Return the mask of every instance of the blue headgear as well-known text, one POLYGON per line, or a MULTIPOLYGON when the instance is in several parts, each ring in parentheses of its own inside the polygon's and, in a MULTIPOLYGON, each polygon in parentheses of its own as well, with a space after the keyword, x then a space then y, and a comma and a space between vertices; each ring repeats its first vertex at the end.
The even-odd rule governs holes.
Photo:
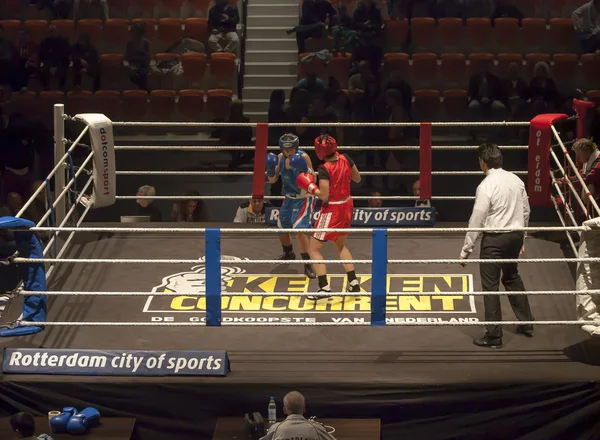
POLYGON ((293 148, 298 149, 299 145, 299 140, 297 136, 295 134, 291 133, 287 133, 280 137, 279 143, 281 152, 283 152, 284 147, 285 148, 293 148))

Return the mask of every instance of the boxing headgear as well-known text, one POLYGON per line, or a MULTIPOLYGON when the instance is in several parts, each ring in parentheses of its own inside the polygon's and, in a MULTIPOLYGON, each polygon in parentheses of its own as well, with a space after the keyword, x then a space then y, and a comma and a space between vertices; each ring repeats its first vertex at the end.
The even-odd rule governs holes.
POLYGON ((324 160, 324 158, 333 154, 337 152, 337 143, 335 139, 331 136, 327 135, 321 135, 315 139, 314 143, 315 151, 317 156, 320 160, 324 160))
POLYGON ((299 145, 299 140, 297 136, 295 134, 291 133, 287 133, 280 137, 279 143, 281 152, 283 152, 284 148, 293 148, 298 149, 299 145))

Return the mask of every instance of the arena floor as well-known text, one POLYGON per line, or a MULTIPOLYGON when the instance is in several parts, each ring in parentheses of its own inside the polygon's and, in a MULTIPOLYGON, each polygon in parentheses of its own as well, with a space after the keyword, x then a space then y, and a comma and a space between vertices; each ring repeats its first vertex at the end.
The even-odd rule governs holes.
MULTIPOLYGON (((73 327, 51 327, 32 337, 0 341, 0 346, 115 349, 223 349, 229 352, 233 372, 226 380, 249 382, 297 380, 311 382, 373 382, 426 384, 520 380, 570 381, 600 379, 597 345, 576 326, 537 326, 534 339, 516 335, 514 327, 505 328, 504 349, 490 350, 473 346, 472 339, 484 333, 481 327, 251 327, 192 328, 174 327, 73 327)), ((302 265, 280 265, 276 266, 237 264, 233 260, 228 267, 227 291, 248 291, 248 297, 236 297, 224 302, 224 319, 247 322, 264 320, 293 322, 324 321, 352 322, 369 320, 369 298, 336 297, 314 303, 298 296, 293 292, 316 291, 316 279, 309 282, 301 273, 302 265), (289 296, 261 297, 250 294, 262 291, 290 292, 289 296)), ((435 297, 392 297, 388 299, 388 319, 431 318, 446 320, 483 319, 483 300, 467 294, 481 289, 477 265, 389 265, 389 291, 464 291, 466 295, 453 298, 435 297)), ((142 264, 61 264, 52 277, 49 290, 114 291, 204 291, 204 265, 200 262, 197 266, 142 264)), ((62 296, 50 298, 48 321, 185 321, 202 320, 204 303, 200 296, 162 297, 148 295, 141 297, 62 296)), ((106 234, 78 233, 68 258, 132 258, 195 259, 204 256, 203 234, 106 234)), ((433 232, 426 235, 390 235, 389 259, 457 258, 463 241, 463 234, 437 234, 433 232)), ((234 258, 271 259, 280 254, 281 248, 274 234, 224 234, 221 244, 222 255, 234 258)), ((523 264, 519 267, 528 290, 568 290, 574 287, 572 268, 562 264, 523 264)), ((575 320, 575 298, 571 296, 530 296, 533 313, 537 320, 575 320)), ((563 257, 559 244, 532 237, 527 242, 526 258, 563 257)), ((348 243, 355 259, 371 259, 371 237, 363 234, 351 238, 348 243)), ((370 264, 357 267, 364 290, 370 291, 370 264)), ((8 309, 2 319, 14 319, 21 307, 16 300, 8 309)), ((503 297, 504 320, 514 320, 508 301, 503 297)), ((332 289, 342 289, 343 275, 332 281, 332 289)), ((342 266, 330 266, 330 273, 342 275, 342 266)), ((332 248, 324 256, 334 258, 332 248)))

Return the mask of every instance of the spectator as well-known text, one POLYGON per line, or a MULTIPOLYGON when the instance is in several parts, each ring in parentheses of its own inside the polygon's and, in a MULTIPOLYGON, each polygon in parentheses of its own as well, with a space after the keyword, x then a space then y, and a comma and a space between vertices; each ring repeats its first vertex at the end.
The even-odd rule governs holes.
MULTIPOLYGON (((109 8, 107 0, 83 0, 87 6, 100 6, 102 11, 103 21, 109 19, 109 8)), ((73 0, 73 20, 77 20, 80 18, 79 15, 80 4, 82 0, 73 0)))
POLYGON ((282 422, 276 423, 270 427, 266 435, 259 440, 271 440, 300 438, 306 440, 336 440, 333 436, 328 433, 324 426, 319 423, 308 420, 303 417, 305 410, 305 399, 303 395, 298 392, 294 391, 287 394, 283 399, 284 409, 284 413, 288 417, 282 422))
MULTIPOLYGON (((351 122, 351 114, 352 110, 350 100, 347 94, 343 90, 338 90, 329 96, 329 104, 326 111, 334 117, 337 122, 351 122)), ((337 127, 337 137, 338 145, 345 145, 347 140, 347 127, 337 127)))
MULTIPOLYGON (((299 89, 293 88, 290 97, 290 103, 286 111, 286 121, 291 123, 296 122, 300 122, 308 113, 311 101, 310 93, 305 89, 299 89)), ((295 127, 288 130, 295 132, 295 127)))
POLYGON ((578 8, 573 12, 572 17, 573 24, 579 40, 581 44, 582 51, 585 53, 592 53, 597 52, 600 48, 600 0, 591 0, 578 8))
POLYGON ((199 222, 206 221, 206 210, 205 205, 199 199, 200 195, 196 190, 185 192, 184 197, 192 197, 189 199, 185 199, 179 202, 176 202, 173 206, 171 219, 175 222, 199 222))
POLYGON ((9 192, 6 197, 6 202, 4 206, 0 207, 0 217, 6 216, 13 217, 20 211, 24 204, 23 199, 20 194, 13 192, 9 192))
POLYGON ((68 19, 71 12, 72 0, 29 0, 29 5, 36 5, 40 11, 45 7, 49 9, 52 13, 53 19, 68 19))
POLYGON ((209 26, 211 33, 208 42, 209 47, 212 52, 227 52, 236 53, 237 47, 239 42, 239 38, 236 32, 236 27, 240 20, 237 6, 229 4, 227 0, 216 0, 216 4, 209 10, 209 26), (219 40, 224 37, 228 39, 228 42, 224 49, 220 44, 219 40))
POLYGON ((523 12, 514 4, 514 0, 499 0, 497 5, 494 10, 491 18, 493 26, 496 18, 516 18, 519 22, 519 26, 521 26, 522 19, 524 18, 523 12))
MULTIPOLYGON (((243 127, 230 127, 220 132, 220 141, 221 145, 232 146, 250 146, 252 143, 253 132, 251 127, 243 127)), ((231 101, 229 115, 224 122, 239 123, 249 123, 249 119, 244 115, 243 102, 238 100, 231 101)), ((231 168, 238 168, 242 165, 251 162, 254 157, 254 150, 234 150, 232 153, 232 161, 230 165, 231 168)))
POLYGON ((312 98, 320 96, 325 92, 325 85, 323 81, 319 78, 315 72, 309 72, 305 78, 300 79, 296 86, 296 89, 304 89, 308 91, 312 98))
POLYGON ((35 134, 31 129, 31 124, 21 113, 16 113, 11 116, 6 129, 3 142, 0 143, 0 168, 2 171, 2 186, 5 194, 12 192, 18 193, 24 199, 28 198, 32 180, 32 176, 35 154, 33 137, 35 134))
POLYGON ((357 31, 353 29, 352 18, 347 13, 347 6, 343 3, 338 6, 338 12, 335 25, 332 27, 333 45, 333 54, 335 57, 340 50, 345 57, 348 48, 351 53, 354 47, 354 41, 357 35, 357 31), (341 43, 342 39, 344 40, 342 45, 341 43))
MULTIPOLYGON (((162 222, 162 216, 160 211, 153 203, 154 199, 147 199, 136 199, 136 210, 134 215, 139 216, 149 217, 151 222, 162 222)), ((138 189, 136 196, 148 197, 152 197, 156 196, 156 191, 154 187, 149 185, 144 185, 138 189)))
POLYGON ((352 25, 358 32, 357 42, 354 47, 353 58, 357 63, 365 60, 369 62, 371 70, 374 74, 378 73, 383 57, 382 27, 383 23, 381 13, 376 4, 373 0, 361 0, 353 15, 352 25))
MULTIPOLYGON (((316 97, 311 102, 308 113, 300 122, 305 123, 317 123, 323 125, 308 127, 297 127, 296 130, 299 136, 301 145, 313 145, 315 139, 322 134, 329 134, 333 136, 338 137, 333 128, 326 125, 327 122, 336 122, 335 115, 327 111, 323 97, 316 97)), ((312 150, 310 155, 314 164, 316 161, 316 156, 312 155, 312 150)))
POLYGON ((504 81, 505 93, 508 100, 507 103, 507 108, 510 114, 510 119, 514 121, 525 120, 527 116, 527 102, 529 98, 529 89, 527 83, 521 77, 517 63, 514 62, 509 64, 508 69, 508 78, 504 81))
POLYGON ((330 26, 335 22, 337 13, 335 9, 328 0, 305 0, 302 4, 302 13, 299 26, 287 30, 287 34, 295 33, 298 47, 298 52, 302 53, 306 52, 305 42, 308 37, 320 38, 325 30, 325 23, 329 17, 330 26))
POLYGON ((265 205, 263 196, 253 196, 251 200, 243 203, 238 207, 233 223, 265 223, 265 205))
POLYGON ((83 72, 93 79, 93 92, 97 91, 100 87, 100 82, 99 61, 98 52, 95 47, 91 44, 90 35, 83 33, 80 34, 77 42, 73 47, 71 53, 71 58, 73 65, 73 80, 74 86, 79 87, 81 86, 81 76, 83 72))
POLYGON ((148 77, 150 65, 150 41, 145 37, 146 31, 146 22, 134 22, 131 27, 131 40, 127 43, 125 59, 130 73, 130 79, 133 84, 137 85, 139 89, 148 90, 148 77))
POLYGON ((555 83, 552 78, 549 77, 550 69, 547 63, 543 62, 539 62, 535 65, 534 72, 534 76, 531 81, 529 87, 529 94, 532 105, 532 110, 534 115, 550 112, 554 110, 559 98, 558 92, 555 83))
POLYGON ((37 440, 39 437, 34 436, 35 430, 35 420, 33 416, 29 413, 24 412, 20 412, 10 417, 10 424, 12 429, 20 440, 37 440))
MULTIPOLYGON (((358 72, 350 77, 348 91, 352 106, 352 121, 360 122, 373 121, 375 115, 374 108, 379 98, 379 79, 371 70, 370 65, 368 61, 361 61, 358 66, 358 72)), ((371 133, 368 129, 359 127, 353 130, 353 137, 356 144, 361 145, 367 145, 372 144, 371 133)))
POLYGON ((381 208, 382 206, 382 201, 381 196, 382 196, 381 192, 376 190, 376 191, 371 192, 370 195, 372 198, 368 200, 368 207, 371 208, 381 208))
POLYGON ((407 116, 410 120, 411 115, 412 97, 412 89, 409 83, 403 79, 402 72, 398 70, 395 70, 390 73, 389 80, 385 86, 385 90, 395 89, 399 91, 402 97, 402 106, 407 116))
MULTIPOLYGON (((572 149, 575 153, 576 164, 581 168, 578 171, 589 190, 593 198, 598 202, 600 193, 600 152, 596 144, 592 141, 582 137, 573 144, 572 149)), ((577 190, 581 190, 582 186, 579 181, 576 175, 569 178, 577 190)), ((585 202, 588 197, 587 192, 582 191, 581 196, 585 202)), ((564 183, 566 179, 564 178, 554 180, 558 183, 564 183)))
POLYGON ((17 63, 17 73, 15 76, 14 81, 13 90, 20 90, 24 87, 27 87, 31 76, 37 72, 38 60, 38 48, 34 41, 31 39, 27 30, 21 30, 17 51, 18 58, 17 63))
POLYGON ((482 63, 482 70, 472 76, 469 82, 469 95, 470 101, 468 107, 468 111, 470 115, 470 119, 474 121, 487 120, 498 121, 504 119, 506 109, 502 102, 503 95, 502 84, 499 78, 491 72, 492 66, 492 62, 486 61, 482 63))
POLYGON ((0 25, 0 85, 12 84, 12 74, 14 71, 13 63, 14 59, 14 48, 12 43, 9 39, 5 37, 4 33, 4 29, 2 25, 0 25))
MULTIPOLYGON (((408 122, 409 118, 404 106, 405 104, 405 99, 401 92, 397 89, 388 89, 385 94, 385 103, 387 108, 388 120, 390 122, 408 122)), ((388 138, 391 145, 401 145, 405 139, 404 127, 389 127, 388 138)))
POLYGON ((417 199, 415 202, 415 207, 431 207, 430 200, 422 200, 420 199, 421 193, 421 187, 420 180, 416 180, 413 184, 412 191, 413 189, 413 196, 417 197, 417 199))
POLYGON ((45 90, 47 90, 50 76, 56 76, 58 81, 60 90, 64 90, 66 86, 66 81, 68 69, 70 61, 70 53, 71 49, 67 40, 63 37, 59 35, 56 26, 50 24, 49 31, 49 36, 41 41, 39 55, 40 80, 45 90))

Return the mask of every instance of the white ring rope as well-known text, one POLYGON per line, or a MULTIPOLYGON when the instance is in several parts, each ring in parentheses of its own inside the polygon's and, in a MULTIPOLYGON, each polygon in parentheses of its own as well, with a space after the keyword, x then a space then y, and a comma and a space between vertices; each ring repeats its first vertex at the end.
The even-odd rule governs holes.
MULTIPOLYGON (((180 171, 176 170, 162 171, 142 171, 128 170, 126 171, 116 171, 116 175, 139 176, 143 175, 162 176, 203 176, 201 175, 214 176, 245 175, 252 176, 256 173, 252 171, 180 171)), ((421 171, 361 171, 361 175, 370 176, 393 176, 397 175, 414 176, 419 176, 421 171)), ((481 171, 432 171, 431 174, 435 176, 467 176, 472 175, 479 176, 483 175, 481 171)), ((513 174, 520 175, 527 175, 528 171, 513 171, 513 174)))
MULTIPOLYGON (((257 123, 212 122, 168 122, 164 121, 158 122, 141 122, 125 121, 123 122, 113 122, 113 127, 159 127, 170 128, 203 127, 209 128, 220 127, 257 127, 257 123)), ((268 127, 276 127, 283 128, 292 126, 301 127, 370 127, 374 128, 389 127, 421 127, 422 123, 416 122, 344 122, 309 123, 295 122, 293 123, 269 123, 268 127)), ((427 124, 433 127, 529 127, 531 122, 488 121, 490 122, 431 122, 427 124)))
MULTIPOLYGON (((181 195, 159 196, 116 196, 116 200, 134 200, 139 199, 162 200, 248 200, 252 197, 248 194, 244 195, 211 195, 191 196, 181 195)), ((433 196, 430 200, 451 200, 449 201, 475 200, 475 196, 433 196)), ((418 200, 418 197, 412 196, 381 196, 376 199, 387 200, 418 200)), ((370 200, 375 197, 370 196, 353 196, 353 200, 370 200)), ((271 200, 280 199, 285 199, 285 196, 275 196, 265 195, 264 197, 271 200)))
MULTIPOLYGON (((172 145, 127 145, 125 146, 115 146, 115 151, 161 151, 165 150, 184 151, 204 151, 249 150, 256 151, 256 145, 240 146, 222 146, 200 145, 194 146, 172 145)), ((417 145, 410 145, 396 146, 385 145, 381 146, 338 146, 338 149, 342 151, 346 150, 349 151, 354 150, 358 151, 369 150, 420 150, 421 147, 417 145)), ((433 145, 432 150, 477 150, 480 146, 448 145, 433 145)), ((516 145, 499 146, 503 150, 526 150, 530 147, 526 145, 514 146, 516 145)), ((314 146, 302 146, 301 150, 314 150, 314 146)), ((266 146, 270 150, 280 150, 280 146, 266 146)))
MULTIPOLYGON (((562 214, 554 197, 551 197, 551 200, 561 223, 562 225, 566 227, 566 222, 562 214)), ((574 241, 569 232, 565 232, 565 234, 570 245, 572 250, 575 251, 577 248, 574 241)), ((568 208, 566 212, 570 213, 570 208, 568 208)), ((575 225, 578 222, 574 222, 575 225)), ((562 199, 562 195, 561 193, 561 197, 562 199)))
MULTIPOLYGON (((543 291, 487 291, 465 292, 387 292, 387 296, 454 296, 519 295, 547 296, 578 295, 582 294, 582 291, 572 290, 547 290, 543 291)), ((109 291, 102 292, 64 291, 19 291, 18 294, 26 296, 46 295, 53 296, 167 296, 189 296, 206 297, 206 292, 143 292, 109 291)), ((372 292, 258 292, 221 292, 220 295, 224 297, 241 296, 353 296, 371 296, 372 292)), ((600 294, 600 290, 587 290, 584 294, 600 294)))

